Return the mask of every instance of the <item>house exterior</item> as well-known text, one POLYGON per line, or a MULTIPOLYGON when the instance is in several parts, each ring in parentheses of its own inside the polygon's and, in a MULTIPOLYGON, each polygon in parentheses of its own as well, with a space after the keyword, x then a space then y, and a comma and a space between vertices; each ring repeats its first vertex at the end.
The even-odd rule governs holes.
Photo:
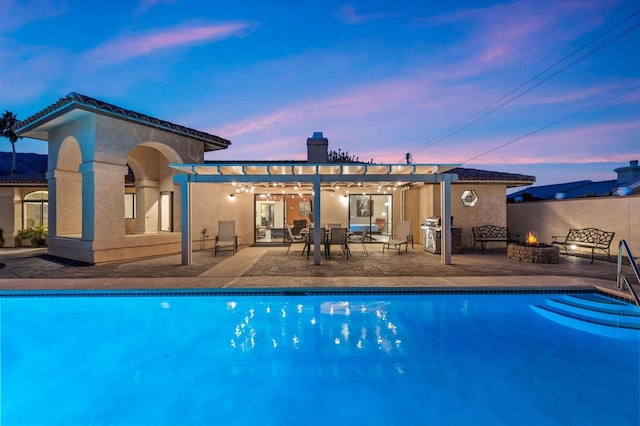
MULTIPOLYGON (((72 93, 18 124, 16 131, 19 135, 44 140, 48 145, 48 164, 46 173, 49 235, 47 241, 49 254, 90 263, 97 263, 181 252, 187 240, 190 250, 208 249, 212 247, 219 220, 234 220, 240 244, 285 243, 285 226, 302 222, 338 223, 352 229, 371 226, 377 238, 390 238, 397 220, 411 220, 416 243, 422 242, 420 223, 428 216, 439 216, 448 211, 462 230, 463 247, 471 247, 471 226, 490 224, 506 226, 505 188, 533 184, 535 177, 460 168, 455 165, 369 165, 362 163, 328 164, 328 141, 320 132, 307 139, 308 157, 307 162, 204 162, 204 152, 230 148, 231 142, 223 138, 155 118, 76 93, 72 93), (274 177, 274 170, 280 170, 279 178, 274 177)), ((3 212, 11 207, 9 201, 1 201, 3 212)), ((13 231, 26 225, 14 220, 13 231)), ((41 180, 37 188, 44 189, 41 180)))
POLYGON ((628 165, 614 169, 614 172, 618 175, 616 179, 601 181, 596 181, 586 180, 556 184, 539 186, 532 186, 513 193, 508 196, 508 202, 517 202, 571 199, 588 197, 619 196, 640 194, 640 167, 637 160, 631 160, 628 165))

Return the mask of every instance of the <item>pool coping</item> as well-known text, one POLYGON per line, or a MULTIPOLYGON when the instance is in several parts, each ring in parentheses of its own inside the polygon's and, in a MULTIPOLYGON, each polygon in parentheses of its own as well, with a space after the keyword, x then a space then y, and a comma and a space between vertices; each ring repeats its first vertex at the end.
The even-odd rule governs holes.
POLYGON ((504 295, 527 294, 577 294, 596 293, 625 302, 634 303, 632 299, 623 293, 614 292, 610 289, 591 285, 563 287, 554 286, 544 287, 506 287, 502 286, 470 287, 355 287, 333 288, 320 287, 314 288, 293 287, 273 288, 220 288, 130 289, 83 289, 61 290, 57 289, 43 290, 0 290, 0 299, 21 298, 126 297, 188 297, 255 296, 305 297, 314 296, 372 296, 381 295, 385 296, 406 295, 504 295))

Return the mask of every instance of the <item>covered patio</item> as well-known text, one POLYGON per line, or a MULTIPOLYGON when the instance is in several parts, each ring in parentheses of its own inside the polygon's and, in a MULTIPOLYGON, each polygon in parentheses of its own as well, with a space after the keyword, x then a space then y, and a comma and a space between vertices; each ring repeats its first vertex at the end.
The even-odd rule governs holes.
MULTIPOLYGON (((191 199, 192 185, 199 183, 258 184, 269 186, 274 185, 297 187, 309 184, 313 199, 313 223, 321 223, 321 191, 337 185, 369 184, 380 185, 389 185, 395 188, 407 188, 414 184, 431 184, 440 186, 442 217, 451 217, 451 183, 457 181, 457 175, 446 172, 459 166, 451 164, 370 164, 363 163, 329 164, 308 164, 266 163, 226 164, 169 164, 170 167, 181 173, 174 174, 174 181, 181 189, 182 265, 188 265, 192 263, 191 217, 192 213, 191 199)), ((441 237, 441 263, 446 265, 451 264, 451 224, 444 220, 441 237)), ((314 265, 321 265, 321 236, 319 227, 314 228, 314 265)))

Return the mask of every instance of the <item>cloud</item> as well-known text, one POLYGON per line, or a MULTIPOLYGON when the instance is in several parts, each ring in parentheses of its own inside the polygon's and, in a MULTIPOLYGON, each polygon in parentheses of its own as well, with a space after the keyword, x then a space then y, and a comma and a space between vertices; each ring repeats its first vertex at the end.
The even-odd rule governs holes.
MULTIPOLYGON (((621 162, 637 155, 635 144, 636 135, 640 132, 640 123, 636 120, 590 124, 578 123, 571 127, 544 131, 517 141, 512 144, 471 161, 470 164, 525 164, 564 163, 583 164, 596 162, 611 161, 621 162)), ((517 135, 512 138, 498 139, 494 137, 482 139, 467 140, 461 143, 446 147, 433 155, 437 162, 443 161, 464 162, 473 157, 518 137, 517 135)))
POLYGON ((213 25, 195 26, 187 25, 170 29, 156 31, 145 34, 139 34, 121 37, 102 44, 86 52, 86 63, 94 65, 105 65, 123 62, 138 57, 148 55, 160 50, 201 43, 208 43, 241 35, 252 26, 247 23, 238 22, 213 25))
POLYGON ((67 13, 67 8, 64 4, 43 0, 18 1, 12 0, 2 0, 0 7, 0 15, 2 18, 2 23, 0 26, 0 34, 11 32, 24 26, 31 23, 56 17, 67 13))
POLYGON ((543 1, 526 1, 498 4, 480 8, 469 8, 426 18, 415 18, 414 23, 418 25, 437 26, 445 25, 453 26, 466 33, 466 48, 469 53, 469 65, 482 66, 487 63, 506 64, 516 64, 526 59, 539 56, 548 50, 548 43, 556 44, 572 41, 578 36, 594 29, 603 23, 602 12, 610 8, 613 1, 604 1, 596 0, 572 2, 543 1), (567 19, 571 19, 573 25, 562 25, 567 19))
POLYGON ((353 4, 346 4, 341 7, 337 10, 336 16, 342 21, 348 24, 354 25, 357 24, 361 24, 390 17, 395 16, 395 14, 387 13, 373 13, 365 14, 357 12, 353 4))

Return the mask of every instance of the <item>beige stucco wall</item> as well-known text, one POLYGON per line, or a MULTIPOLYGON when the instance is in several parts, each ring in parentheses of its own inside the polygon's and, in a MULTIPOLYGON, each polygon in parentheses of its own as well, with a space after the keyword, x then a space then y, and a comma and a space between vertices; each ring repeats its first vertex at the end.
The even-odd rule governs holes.
POLYGON ((49 207, 54 223, 50 225, 49 253, 92 263, 180 252, 180 189, 172 182, 173 171, 167 167, 169 163, 198 163, 204 161, 203 143, 184 136, 115 118, 75 110, 70 119, 49 131, 49 207), (124 221, 123 213, 124 178, 128 163, 136 175, 137 219, 124 221), (159 193, 173 191, 173 232, 159 231, 159 193), (72 144, 79 153, 71 157, 64 154, 72 144), (71 185, 65 174, 72 174, 78 185, 71 185), (60 188, 57 199, 52 199, 51 194, 56 195, 56 184, 60 188))
MULTIPOLYGON (((25 195, 35 191, 46 191, 48 187, 0 187, 0 228, 3 232, 3 237, 5 240, 4 247, 15 247, 14 235, 18 230, 23 229, 22 206, 22 202, 25 195)), ((25 242, 28 246, 31 242, 25 242)))
POLYGON ((591 227, 615 232, 614 240, 611 247, 612 253, 617 253, 619 239, 626 239, 636 257, 640 251, 640 200, 640 196, 627 196, 625 197, 604 197, 563 200, 555 200, 509 204, 507 209, 508 215, 508 224, 511 231, 522 236, 531 231, 535 233, 540 242, 550 243, 553 235, 565 236, 570 228, 584 228, 591 227))
MULTIPOLYGON (((451 208, 453 219, 453 226, 462 228, 462 242, 463 248, 470 249, 473 245, 472 227, 490 224, 498 226, 506 226, 507 222, 506 203, 506 184, 459 182, 451 185, 451 208), (462 193, 467 190, 472 190, 476 192, 478 200, 475 206, 467 207, 461 202, 462 193)), ((406 211, 405 216, 406 220, 411 220, 414 241, 424 244, 424 234, 420 228, 420 223, 426 218, 433 216, 441 217, 441 197, 439 184, 428 184, 411 188, 405 192, 406 211)), ((501 243, 496 243, 497 248, 501 243)))

